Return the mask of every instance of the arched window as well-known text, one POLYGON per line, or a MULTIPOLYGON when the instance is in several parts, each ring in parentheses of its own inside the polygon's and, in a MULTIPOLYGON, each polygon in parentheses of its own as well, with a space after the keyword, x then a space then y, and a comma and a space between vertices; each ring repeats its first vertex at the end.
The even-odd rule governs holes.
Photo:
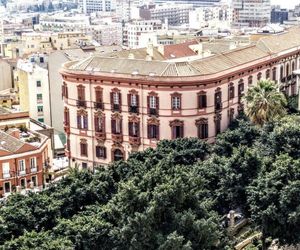
POLYGON ((249 86, 253 84, 253 76, 249 76, 248 79, 248 84, 249 86))
POLYGON ((257 81, 260 81, 262 77, 262 73, 260 71, 257 75, 257 81))
POLYGON ((118 149, 114 149, 113 152, 113 161, 117 161, 124 160, 124 152, 123 154, 122 150, 118 149))

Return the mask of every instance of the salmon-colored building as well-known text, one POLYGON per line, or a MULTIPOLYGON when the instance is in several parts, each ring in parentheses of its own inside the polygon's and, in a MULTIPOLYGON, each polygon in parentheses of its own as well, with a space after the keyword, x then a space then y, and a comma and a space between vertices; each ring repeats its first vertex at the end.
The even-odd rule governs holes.
POLYGON ((0 131, 0 198, 8 195, 12 192, 18 191, 22 192, 27 190, 40 189, 43 187, 43 180, 44 168, 48 163, 49 156, 50 140, 45 136, 39 133, 26 130, 28 129, 11 128, 6 131, 0 131))
POLYGON ((64 65, 61 71, 63 79, 63 96, 65 105, 64 122, 67 137, 66 152, 73 163, 77 162, 83 167, 93 168, 97 165, 106 164, 115 160, 126 159, 131 152, 145 149, 149 147, 155 147, 158 141, 164 139, 173 139, 181 137, 197 137, 212 142, 217 134, 225 130, 229 124, 243 107, 240 100, 250 86, 255 85, 260 79, 270 79, 279 83, 281 90, 290 95, 297 94, 298 87, 292 72, 300 67, 300 28, 296 28, 288 32, 268 36, 261 39, 255 44, 216 55, 200 59, 196 57, 168 58, 156 60, 157 49, 149 48, 143 52, 138 50, 126 52, 116 53, 106 57, 100 56, 93 56, 85 60, 69 62, 64 65))

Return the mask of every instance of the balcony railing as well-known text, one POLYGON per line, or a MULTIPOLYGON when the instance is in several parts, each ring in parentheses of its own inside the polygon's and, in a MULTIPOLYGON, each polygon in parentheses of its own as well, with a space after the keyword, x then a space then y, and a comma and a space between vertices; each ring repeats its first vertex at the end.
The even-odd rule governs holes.
POLYGON ((220 111, 222 108, 222 103, 221 102, 217 102, 216 104, 215 102, 215 111, 220 111))
POLYGON ((10 173, 3 173, 3 177, 4 179, 9 178, 11 177, 10 173))
POLYGON ((136 106, 129 106, 129 112, 132 113, 136 113, 137 115, 138 111, 138 107, 136 106))
POLYGON ((31 173, 36 173, 37 171, 37 167, 32 167, 31 169, 31 173))
POLYGON ((26 175, 26 171, 25 170, 21 170, 20 172, 19 170, 19 175, 26 175))
POLYGON ((158 115, 158 113, 157 109, 153 108, 150 108, 149 110, 149 114, 152 115, 158 115))
POLYGON ((113 104, 112 108, 114 112, 115 111, 120 111, 120 105, 118 104, 113 104))
POLYGON ((86 108, 86 101, 81 100, 77 100, 77 107, 81 107, 86 108))
POLYGON ((94 107, 95 109, 104 110, 104 103, 100 102, 94 102, 94 107))

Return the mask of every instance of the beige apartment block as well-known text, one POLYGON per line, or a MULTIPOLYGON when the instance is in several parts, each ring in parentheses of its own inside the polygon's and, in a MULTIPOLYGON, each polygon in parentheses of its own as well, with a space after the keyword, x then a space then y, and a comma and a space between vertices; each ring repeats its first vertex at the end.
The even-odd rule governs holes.
POLYGON ((17 64, 18 78, 19 95, 20 101, 20 107, 22 111, 28 111, 31 118, 32 118, 48 125, 52 124, 51 123, 51 119, 49 93, 49 85, 48 70, 45 68, 43 68, 37 64, 29 61, 30 60, 22 60, 20 59, 17 64))

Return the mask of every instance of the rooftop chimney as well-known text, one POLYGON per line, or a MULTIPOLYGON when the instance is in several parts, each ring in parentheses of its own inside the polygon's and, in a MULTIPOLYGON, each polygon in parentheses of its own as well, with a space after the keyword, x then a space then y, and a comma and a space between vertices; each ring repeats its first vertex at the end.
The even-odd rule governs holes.
POLYGON ((149 42, 147 48, 147 55, 151 57, 152 59, 154 55, 154 51, 153 44, 150 42, 149 42))

